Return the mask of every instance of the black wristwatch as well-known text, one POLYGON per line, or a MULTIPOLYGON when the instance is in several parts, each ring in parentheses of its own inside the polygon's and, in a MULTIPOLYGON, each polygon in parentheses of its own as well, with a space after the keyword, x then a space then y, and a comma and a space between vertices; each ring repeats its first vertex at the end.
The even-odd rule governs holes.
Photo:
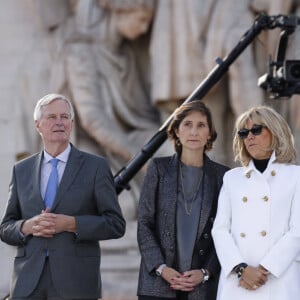
POLYGON ((238 264, 234 269, 234 271, 237 275, 239 279, 242 275, 245 269, 248 265, 245 263, 242 263, 238 264))

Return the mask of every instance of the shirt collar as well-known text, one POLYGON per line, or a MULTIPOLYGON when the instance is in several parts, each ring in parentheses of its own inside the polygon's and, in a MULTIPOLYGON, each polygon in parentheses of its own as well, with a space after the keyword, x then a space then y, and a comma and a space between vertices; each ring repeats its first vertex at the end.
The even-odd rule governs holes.
MULTIPOLYGON (((63 152, 61 152, 58 156, 57 154, 56 158, 65 163, 67 162, 71 149, 71 145, 69 143, 67 147, 63 152)), ((44 157, 44 162, 47 163, 52 159, 54 158, 50 155, 50 154, 46 152, 46 150, 43 151, 44 157)))

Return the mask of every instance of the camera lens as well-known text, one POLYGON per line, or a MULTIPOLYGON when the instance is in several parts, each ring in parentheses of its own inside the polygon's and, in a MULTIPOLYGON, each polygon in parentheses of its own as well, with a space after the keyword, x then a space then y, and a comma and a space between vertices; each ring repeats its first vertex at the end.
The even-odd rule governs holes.
POLYGON ((290 75, 296 79, 300 79, 300 63, 297 63, 293 65, 290 68, 290 75))

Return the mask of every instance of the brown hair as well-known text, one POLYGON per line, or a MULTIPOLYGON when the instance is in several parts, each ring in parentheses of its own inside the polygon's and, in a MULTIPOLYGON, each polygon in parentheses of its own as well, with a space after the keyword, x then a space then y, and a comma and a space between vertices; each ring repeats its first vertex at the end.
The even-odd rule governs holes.
POLYGON ((182 150, 182 144, 178 143, 178 139, 176 133, 183 119, 192 112, 199 112, 206 116, 209 129, 210 133, 210 138, 205 146, 204 151, 208 151, 212 149, 213 143, 217 137, 217 133, 214 126, 212 118, 211 112, 205 104, 200 100, 194 100, 194 101, 183 104, 174 111, 174 116, 171 122, 168 127, 167 132, 170 140, 173 140, 174 144, 175 151, 180 155, 182 150))

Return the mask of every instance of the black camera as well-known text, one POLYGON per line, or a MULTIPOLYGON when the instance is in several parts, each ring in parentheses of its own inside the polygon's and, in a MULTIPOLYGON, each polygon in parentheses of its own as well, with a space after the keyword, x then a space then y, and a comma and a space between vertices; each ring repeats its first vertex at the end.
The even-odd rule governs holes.
POLYGON ((298 60, 287 60, 285 61, 284 76, 285 80, 289 82, 290 83, 296 83, 300 84, 300 61, 298 60))
POLYGON ((278 63, 271 61, 269 65, 269 72, 258 79, 258 85, 262 88, 270 92, 272 98, 290 97, 294 94, 300 94, 300 60, 285 60, 282 65, 278 68, 278 63))
POLYGON ((286 52, 290 35, 295 33, 295 30, 298 25, 300 25, 300 21, 299 17, 295 16, 278 16, 278 18, 275 18, 277 26, 281 28, 281 30, 277 53, 276 61, 273 61, 270 56, 268 68, 268 73, 262 76, 258 80, 258 86, 266 90, 271 93, 271 98, 279 98, 284 97, 288 98, 295 94, 300 94, 300 60, 289 60, 285 59, 286 52))

